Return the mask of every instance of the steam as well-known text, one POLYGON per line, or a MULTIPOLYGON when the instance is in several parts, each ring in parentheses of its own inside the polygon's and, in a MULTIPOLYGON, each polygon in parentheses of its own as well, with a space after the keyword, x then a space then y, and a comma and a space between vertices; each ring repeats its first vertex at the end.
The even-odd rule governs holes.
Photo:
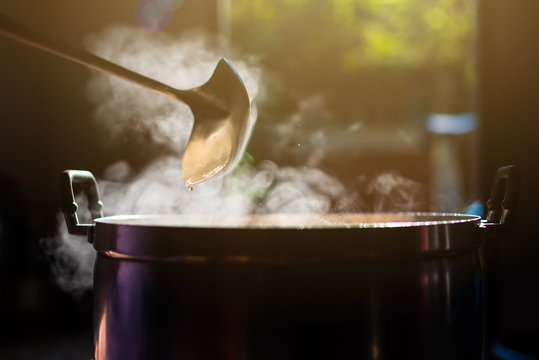
MULTIPOLYGON (((57 284, 61 289, 72 294, 76 298, 78 298, 91 288, 93 283, 93 267, 96 255, 94 248, 90 246, 85 238, 70 235, 64 225, 59 228, 59 231, 55 237, 42 239, 41 242, 42 247, 51 260, 51 269, 57 284)), ((81 208, 85 208, 87 203, 86 198, 77 198, 77 201, 81 208)), ((63 214, 57 214, 57 223, 64 224, 63 214)), ((82 215, 81 222, 85 223, 89 222, 82 215)))
POLYGON ((425 189, 424 185, 404 177, 393 171, 385 171, 371 178, 369 178, 364 175, 358 176, 358 188, 362 189, 359 197, 365 206, 363 211, 376 212, 386 212, 390 211, 409 212, 422 210, 426 206, 425 189))
POLYGON ((314 130, 310 128, 310 124, 315 123, 317 124, 330 123, 333 115, 328 109, 324 96, 320 94, 313 94, 299 102, 296 110, 292 113, 287 121, 281 124, 276 127, 276 137, 277 141, 273 144, 272 149, 275 153, 288 155, 286 156, 296 163, 303 163, 309 167, 314 167, 319 166, 321 160, 327 152, 328 141, 325 132, 321 129, 314 130))
POLYGON ((174 11, 179 9, 183 3, 183 0, 138 0, 135 10, 135 16, 139 25, 150 32, 157 32, 163 30, 169 25, 172 19, 174 11))
MULTIPOLYGON (((197 186, 191 193, 181 181, 182 152, 188 140, 193 122, 189 108, 183 104, 122 80, 102 74, 93 74, 88 86, 88 98, 96 105, 95 120, 103 130, 104 143, 126 134, 134 134, 134 141, 140 141, 141 149, 157 144, 166 149, 166 154, 156 159, 139 172, 131 168, 128 159, 110 165, 98 179, 105 215, 128 214, 203 214, 210 222, 213 217, 233 215, 284 213, 318 213, 377 210, 412 210, 414 199, 405 193, 420 193, 420 186, 401 177, 397 174, 385 173, 370 179, 363 177, 360 182, 365 194, 353 193, 338 181, 315 167, 321 160, 326 139, 323 131, 317 131, 299 142, 293 137, 299 135, 290 130, 300 128, 306 124, 306 119, 315 117, 331 118, 323 97, 316 95, 301 101, 296 112, 291 115, 288 123, 277 130, 282 136, 277 137, 276 149, 302 148, 307 159, 302 167, 281 167, 267 160, 257 162, 246 154, 239 165, 226 176, 218 176, 197 186), (375 199, 381 205, 369 210, 362 197, 375 199), (151 143, 142 142, 150 137, 151 143)), ((151 34, 140 29, 123 26, 114 26, 87 40, 87 45, 94 53, 133 70, 177 88, 193 88, 207 81, 224 51, 223 45, 199 33, 191 33, 180 39, 172 38, 164 34, 151 34)), ((61 288, 78 295, 91 287, 95 251, 84 239, 71 236, 67 233, 63 219, 59 214, 59 233, 53 238, 43 239, 42 243, 53 263, 53 271, 61 288)), ((251 62, 233 60, 232 62, 245 83, 252 105, 250 124, 257 118, 254 101, 259 93, 260 70, 251 62)), ((352 132, 359 131, 361 124, 357 123, 347 130, 352 132)), ((82 202, 78 209, 85 208, 82 202)))
POLYGON ((265 178, 266 187, 262 189, 265 193, 265 201, 256 209, 258 213, 325 213, 339 211, 353 211, 354 198, 342 184, 320 170, 313 168, 299 168, 287 167, 280 169, 273 163, 267 160, 260 163, 260 170, 256 176, 265 178))
MULTIPOLYGON (((209 79, 217 63, 224 52, 224 45, 199 32, 190 32, 180 39, 176 39, 164 34, 152 34, 139 29, 118 25, 105 30, 103 34, 91 36, 87 40, 87 46, 97 55, 173 87, 181 89, 187 89, 199 86, 209 79)), ((190 109, 184 104, 155 93, 140 86, 100 73, 95 73, 88 86, 88 97, 96 106, 95 118, 104 130, 106 141, 119 135, 129 133, 136 135, 145 134, 150 135, 154 144, 162 144, 177 152, 184 151, 193 123, 190 109)), ((234 66, 242 78, 251 99, 257 98, 260 70, 241 61, 234 60, 234 66)), ((253 107, 251 125, 256 117, 256 107, 253 107)))

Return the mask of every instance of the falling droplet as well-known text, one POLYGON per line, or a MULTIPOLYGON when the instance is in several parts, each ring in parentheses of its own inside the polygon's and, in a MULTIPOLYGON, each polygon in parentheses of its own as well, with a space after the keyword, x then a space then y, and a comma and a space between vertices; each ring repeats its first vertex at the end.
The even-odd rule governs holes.
POLYGON ((191 184, 187 185, 187 186, 190 192, 191 190, 191 193, 194 189, 193 185, 191 184))

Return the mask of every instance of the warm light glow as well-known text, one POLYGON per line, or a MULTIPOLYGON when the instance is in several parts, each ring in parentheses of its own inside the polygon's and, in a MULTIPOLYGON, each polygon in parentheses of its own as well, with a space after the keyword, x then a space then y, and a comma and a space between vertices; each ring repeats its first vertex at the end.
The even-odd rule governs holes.
POLYGON ((336 57, 341 66, 341 70, 350 71, 366 66, 392 65, 399 66, 413 66, 433 62, 448 64, 464 60, 466 45, 470 42, 471 22, 475 5, 473 1, 451 0, 420 1, 410 0, 331 0, 311 2, 303 0, 234 0, 231 13, 233 25, 239 30, 248 28, 256 31, 237 33, 234 40, 262 50, 271 51, 284 33, 292 30, 309 35, 302 38, 294 52, 301 57, 310 57, 311 61, 327 60, 336 57), (336 49, 329 41, 339 44, 337 52, 328 51, 336 49), (312 55, 322 55, 324 59, 317 59, 312 55), (255 40, 262 43, 254 45, 255 40))
MULTIPOLYGON (((271 103, 267 112, 281 116, 264 120, 279 124, 289 115, 281 113, 293 104, 315 94, 328 99, 327 106, 334 115, 330 120, 317 114, 308 119, 311 128, 345 128, 360 120, 364 125, 356 138, 356 144, 364 143, 377 134, 366 135, 375 127, 389 135, 391 145, 401 142, 396 135, 401 128, 410 133, 431 113, 474 113, 473 94, 475 84, 474 55, 477 3, 473 0, 332 0, 314 1, 292 0, 232 0, 230 8, 231 42, 246 53, 260 55, 263 65, 271 71, 271 75, 278 77, 283 86, 272 93, 280 101, 271 103)), ((388 140, 377 135, 373 143, 380 145, 388 140)), ((417 146, 419 140, 414 140, 400 146, 410 147, 411 143, 417 146)))
POLYGON ((95 360, 107 360, 106 353, 107 346, 106 335, 107 321, 106 310, 104 310, 99 322, 97 334, 95 340, 94 352, 95 360))

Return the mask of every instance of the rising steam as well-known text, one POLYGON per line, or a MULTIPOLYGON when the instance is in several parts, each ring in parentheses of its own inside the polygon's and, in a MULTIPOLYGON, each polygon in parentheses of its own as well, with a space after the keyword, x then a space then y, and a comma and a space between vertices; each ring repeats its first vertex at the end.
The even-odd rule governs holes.
MULTIPOLYGON (((223 57, 224 49, 222 43, 211 39, 199 32, 190 32, 184 37, 177 39, 165 34, 152 34, 139 29, 123 26, 115 26, 105 30, 103 34, 93 36, 87 39, 88 46, 94 53, 137 72, 178 89, 187 89, 199 86, 209 79, 219 59, 223 57)), ((100 73, 94 73, 88 87, 88 97, 96 106, 95 118, 109 139, 124 133, 147 134, 151 136, 153 143, 166 145, 179 154, 185 148, 193 123, 191 112, 187 105, 155 93, 140 86, 100 73)), ((243 80, 251 100, 257 97, 260 71, 242 61, 234 60, 233 64, 243 80)), ((256 117, 256 107, 253 107, 251 125, 256 117)))
MULTIPOLYGON (((403 184, 414 192, 418 189, 416 183, 408 183, 396 174, 385 174, 366 181, 367 196, 378 197, 381 206, 374 209, 367 208, 356 193, 352 193, 339 182, 324 172, 315 168, 323 154, 313 152, 305 167, 280 167, 269 160, 256 161, 247 155, 233 171, 225 176, 218 176, 200 185, 191 193, 181 181, 182 152, 186 145, 193 122, 189 108, 185 105, 119 79, 101 74, 93 74, 88 87, 88 97, 96 106, 95 119, 104 130, 103 138, 107 141, 126 133, 145 134, 150 136, 152 143, 161 145, 169 150, 168 154, 156 159, 139 172, 132 170, 128 159, 110 165, 98 180, 106 215, 125 214, 205 214, 210 220, 212 216, 278 213, 318 213, 388 209, 390 199, 399 200, 392 204, 393 210, 411 210, 413 199, 398 191, 396 185, 403 184)), ((221 45, 201 34, 189 34, 186 38, 175 39, 163 34, 152 34, 139 29, 122 26, 116 26, 88 39, 87 46, 96 54, 131 69, 180 89, 196 87, 207 80, 224 51, 221 45)), ((53 270, 61 287, 67 291, 78 293, 92 287, 92 268, 95 257, 95 250, 82 239, 69 236, 60 216, 60 228, 57 237, 50 239, 44 239, 43 243, 54 263, 53 270)), ((331 116, 325 111, 323 99, 315 96, 299 104, 297 112, 290 117, 291 127, 297 127, 304 123, 304 118, 315 116, 331 116)), ((231 59, 243 80, 252 103, 259 93, 260 70, 252 64, 231 59)), ((323 133, 317 132, 309 141, 318 146, 324 141, 323 133)), ((283 137, 276 140, 278 147, 285 147, 289 139, 283 137)), ((253 102, 251 125, 256 117, 256 109, 253 102)), ((290 133, 284 127, 282 133, 290 133)))

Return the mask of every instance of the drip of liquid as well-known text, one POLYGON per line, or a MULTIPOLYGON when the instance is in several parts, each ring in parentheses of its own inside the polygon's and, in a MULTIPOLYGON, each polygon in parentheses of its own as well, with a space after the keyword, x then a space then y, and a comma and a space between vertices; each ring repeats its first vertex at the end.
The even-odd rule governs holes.
POLYGON ((187 185, 187 186, 190 192, 191 190, 191 193, 194 189, 194 186, 191 184, 187 185))

